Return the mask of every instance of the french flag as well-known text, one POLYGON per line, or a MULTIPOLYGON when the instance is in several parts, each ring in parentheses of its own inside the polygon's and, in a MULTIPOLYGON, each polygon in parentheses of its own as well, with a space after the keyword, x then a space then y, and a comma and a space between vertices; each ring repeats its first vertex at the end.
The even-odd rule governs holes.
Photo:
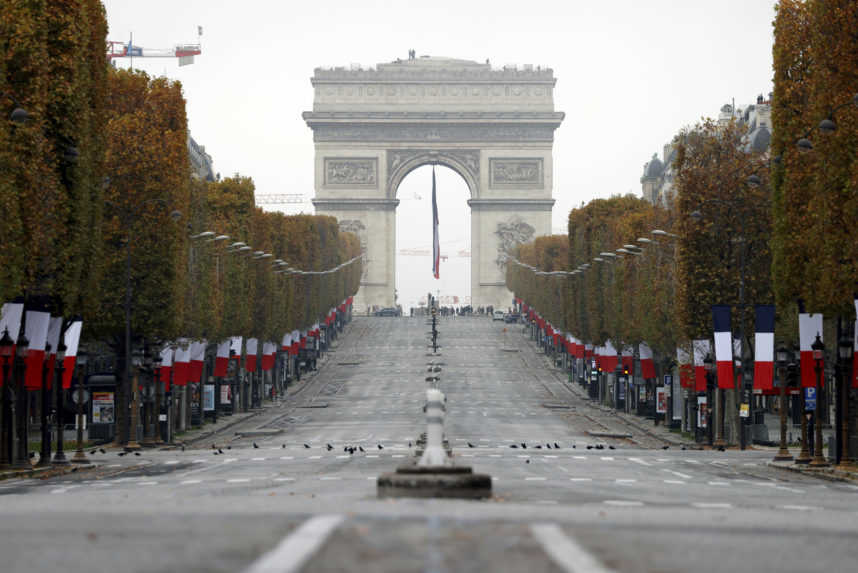
POLYGON ((189 377, 190 369, 191 345, 185 342, 177 348, 175 352, 174 373, 173 384, 180 387, 186 385, 189 377))
POLYGON ((297 330, 293 330, 291 334, 291 345, 290 347, 292 356, 297 356, 298 354, 300 342, 300 332, 297 330))
POLYGON ((250 372, 255 372, 257 368, 258 340, 255 338, 248 338, 246 346, 246 362, 245 369, 250 372))
MULTIPOLYGON (((858 320, 857 318, 854 326, 853 353, 853 363, 852 382, 851 387, 854 389, 858 389, 858 320)), ((854 302, 856 310, 856 317, 858 317, 858 298, 856 298, 854 302)))
POLYGON ((190 355, 189 380, 192 382, 200 383, 202 379, 205 359, 206 341, 194 341, 191 345, 190 355))
POLYGON ((775 305, 755 305, 755 340, 754 389, 767 390, 773 389, 774 359, 774 341, 775 305))
POLYGON ((625 345, 621 353, 621 360, 623 369, 630 373, 634 373, 634 351, 633 346, 625 345))
MULTIPOLYGON (((812 344, 814 343, 817 333, 822 341, 823 335, 823 315, 819 313, 814 314, 806 313, 799 313, 800 361, 802 387, 815 387, 816 381, 815 362, 813 358, 812 344)), ((824 369, 824 361, 820 364, 824 369)))
POLYGON ((615 371, 618 362, 617 351, 610 340, 606 340, 604 347, 603 345, 602 366, 603 371, 610 372, 615 371))
POLYGON ((733 343, 731 325, 731 308, 727 305, 712 305, 712 312, 714 329, 715 355, 717 367, 717 381, 719 389, 729 389, 734 387, 733 368, 733 343))
POLYGON ((82 324, 82 320, 74 320, 67 328, 64 335, 64 343, 66 347, 65 356, 63 363, 63 372, 62 389, 69 389, 71 385, 72 376, 76 361, 76 356, 78 351, 82 324))
POLYGON ((159 376, 160 380, 164 385, 164 391, 170 391, 170 378, 173 367, 173 361, 174 351, 169 345, 160 351, 161 361, 160 374, 159 376))
POLYGON ((25 334, 29 342, 26 363, 25 388, 29 390, 38 390, 42 387, 43 373, 43 366, 51 313, 39 311, 25 311, 25 334))
POLYGON ((707 354, 711 354, 711 344, 710 340, 701 339, 693 341, 693 351, 695 391, 700 392, 705 392, 707 388, 705 365, 704 360, 707 354))
POLYGON ((273 369, 275 361, 276 345, 271 342, 267 342, 263 344, 263 353, 261 369, 264 371, 269 371, 273 369))
POLYGON ((56 356, 60 338, 62 331, 63 317, 51 317, 48 333, 47 343, 50 347, 50 354, 48 360, 48 375, 46 389, 52 390, 56 361, 56 356))
POLYGON ((233 359, 237 361, 239 367, 241 367, 242 361, 241 362, 242 353, 242 349, 243 337, 239 336, 231 337, 230 348, 233 355, 233 359))
POLYGON ((281 350, 284 351, 289 351, 291 347, 291 333, 287 333, 283 335, 281 345, 281 350))
POLYGON ((683 388, 689 388, 693 387, 693 380, 694 372, 691 357, 688 351, 681 347, 677 347, 677 363, 679 368, 680 382, 680 386, 683 388))
MULTIPOLYGON (((19 337, 21 321, 24 307, 23 303, 4 303, 0 311, 0 338, 2 338, 4 332, 8 332, 9 337, 13 340, 12 357, 15 353, 15 346, 19 337)), ((2 368, 2 364, 0 364, 0 388, 2 388, 4 382, 2 368)), ((12 363, 10 358, 9 369, 11 374, 12 363)))
POLYGON ((222 342, 218 343, 215 361, 214 376, 222 378, 227 376, 228 367, 231 345, 231 340, 227 340, 222 342))
POLYGON ((642 375, 643 379, 652 379, 656 378, 655 368, 652 350, 646 342, 641 342, 638 347, 640 359, 642 375))

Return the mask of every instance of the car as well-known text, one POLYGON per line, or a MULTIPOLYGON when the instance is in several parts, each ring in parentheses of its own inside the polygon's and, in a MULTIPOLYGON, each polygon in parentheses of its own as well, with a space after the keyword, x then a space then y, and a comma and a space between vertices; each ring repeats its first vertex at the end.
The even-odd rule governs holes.
POLYGON ((501 310, 494 310, 492 316, 492 321, 499 320, 503 321, 505 317, 505 312, 501 310))
POLYGON ((383 308, 376 312, 376 316, 399 316, 399 312, 397 308, 388 307, 387 308, 383 308))
POLYGON ((520 315, 516 313, 507 313, 504 318, 504 322, 507 323, 515 323, 519 322, 520 318, 520 315))

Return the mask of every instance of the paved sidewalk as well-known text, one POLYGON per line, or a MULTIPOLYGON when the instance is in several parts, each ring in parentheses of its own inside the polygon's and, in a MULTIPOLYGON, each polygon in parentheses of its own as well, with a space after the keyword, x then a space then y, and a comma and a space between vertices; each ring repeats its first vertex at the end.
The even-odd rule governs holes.
POLYGON ((44 479, 75 472, 92 470, 98 468, 100 464, 90 462, 90 464, 72 464, 63 466, 33 467, 29 469, 4 469, 0 470, 0 481, 12 479, 44 479))
POLYGON ((767 463, 769 467, 776 468, 785 471, 793 472, 828 480, 848 482, 858 484, 858 466, 854 465, 832 465, 825 467, 813 467, 802 464, 796 464, 793 462, 772 462, 767 463))

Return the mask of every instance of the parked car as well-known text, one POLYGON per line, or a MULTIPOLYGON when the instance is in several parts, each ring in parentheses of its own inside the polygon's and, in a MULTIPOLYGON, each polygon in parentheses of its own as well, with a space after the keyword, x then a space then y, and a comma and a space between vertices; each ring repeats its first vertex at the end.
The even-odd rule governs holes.
POLYGON ((501 310, 494 310, 492 315, 492 319, 493 321, 498 320, 503 321, 505 318, 505 312, 501 310))
POLYGON ((376 312, 376 316, 399 316, 399 310, 396 308, 390 307, 380 309, 376 312))
POLYGON ((516 313, 507 313, 504 318, 504 322, 507 323, 518 323, 520 320, 520 314, 516 313))

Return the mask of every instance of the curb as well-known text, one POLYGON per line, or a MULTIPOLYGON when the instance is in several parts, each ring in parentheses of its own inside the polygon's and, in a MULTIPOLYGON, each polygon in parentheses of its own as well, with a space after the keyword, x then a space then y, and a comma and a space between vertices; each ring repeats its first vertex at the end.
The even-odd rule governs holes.
POLYGON ((0 473, 0 481, 16 479, 46 479, 50 477, 54 477, 82 471, 90 471, 100 467, 100 464, 92 463, 88 464, 71 464, 63 466, 56 466, 17 470, 5 470, 0 473))
POLYGON ((812 469, 791 465, 782 465, 775 462, 767 462, 767 467, 775 468, 784 471, 806 475, 829 481, 858 484, 858 473, 854 472, 850 472, 833 468, 823 469, 812 469))
POLYGON ((205 440, 218 433, 229 429, 236 425, 255 417, 262 413, 265 410, 259 410, 239 419, 232 420, 228 423, 220 427, 211 430, 205 433, 190 439, 181 441, 181 444, 188 445, 192 445, 199 441, 205 440))

